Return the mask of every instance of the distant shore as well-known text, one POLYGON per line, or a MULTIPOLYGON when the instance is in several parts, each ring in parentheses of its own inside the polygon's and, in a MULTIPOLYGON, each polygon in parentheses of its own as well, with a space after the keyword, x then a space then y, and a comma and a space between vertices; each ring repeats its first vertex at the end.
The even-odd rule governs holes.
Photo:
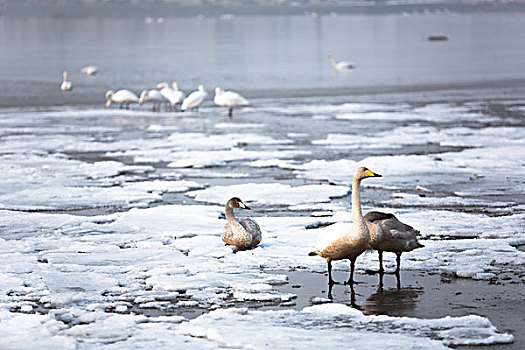
POLYGON ((0 8, 0 15, 7 17, 42 17, 65 18, 102 17, 202 17, 240 16, 263 15, 303 15, 314 16, 364 14, 413 13, 472 12, 520 12, 525 11, 525 3, 504 3, 488 2, 466 3, 442 3, 390 4, 385 1, 367 2, 363 1, 354 5, 303 5, 299 6, 279 5, 230 5, 183 6, 171 4, 152 4, 124 5, 112 4, 87 6, 78 4, 58 5, 52 6, 40 4, 21 4, 9 3, 0 8))

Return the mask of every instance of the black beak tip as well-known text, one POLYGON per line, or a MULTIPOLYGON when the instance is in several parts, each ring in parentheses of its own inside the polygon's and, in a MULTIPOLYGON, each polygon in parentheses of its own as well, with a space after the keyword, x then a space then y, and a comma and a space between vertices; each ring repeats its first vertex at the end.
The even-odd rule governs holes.
POLYGON ((375 174, 376 177, 383 177, 383 176, 379 174, 375 174))
POLYGON ((244 209, 251 210, 251 208, 245 205, 244 209))

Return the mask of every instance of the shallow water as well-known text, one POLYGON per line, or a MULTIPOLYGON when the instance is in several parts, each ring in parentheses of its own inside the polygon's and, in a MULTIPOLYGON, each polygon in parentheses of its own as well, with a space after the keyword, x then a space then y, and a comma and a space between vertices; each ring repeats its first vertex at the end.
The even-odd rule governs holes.
POLYGON ((239 17, 232 20, 183 18, 167 18, 163 24, 147 24, 141 18, 29 19, 0 17, 0 64, 2 71, 0 86, 3 106, 44 105, 103 102, 104 91, 108 89, 130 88, 137 91, 152 87, 160 81, 178 81, 182 90, 191 91, 200 83, 210 91, 216 86, 242 91, 250 97, 287 96, 307 93, 314 96, 327 88, 331 94, 383 90, 387 87, 403 87, 411 89, 418 86, 470 84, 474 86, 498 82, 508 86, 525 79, 524 44, 525 21, 523 13, 507 14, 463 14, 358 16, 320 17, 239 17), (338 60, 353 61, 358 69, 348 72, 333 72, 326 56, 332 52, 338 60), (65 94, 54 88, 60 84, 62 70, 68 70, 74 87, 73 92, 65 94), (79 70, 88 63, 100 66, 103 70, 95 77, 84 77, 79 70), (446 42, 429 42, 425 40, 427 34, 447 34, 451 39, 446 42))

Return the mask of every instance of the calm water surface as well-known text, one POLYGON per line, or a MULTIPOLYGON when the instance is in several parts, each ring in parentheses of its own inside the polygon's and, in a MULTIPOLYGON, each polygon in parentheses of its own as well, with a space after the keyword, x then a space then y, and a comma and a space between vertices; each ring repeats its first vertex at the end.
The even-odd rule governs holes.
POLYGON ((4 96, 23 94, 29 96, 47 94, 45 105, 62 99, 60 91, 43 92, 45 84, 59 84, 62 70, 68 70, 75 87, 70 99, 101 95, 105 89, 126 87, 138 90, 149 87, 162 80, 177 80, 183 89, 190 90, 203 83, 209 90, 218 85, 259 96, 270 95, 276 89, 286 91, 308 89, 348 88, 378 86, 408 86, 434 84, 471 83, 525 79, 525 14, 440 14, 435 15, 402 15, 317 17, 237 17, 230 20, 183 18, 167 18, 163 24, 147 24, 142 18, 122 19, 18 19, 0 18, 0 89, 4 96), (349 60, 356 64, 357 70, 344 73, 331 71, 327 57, 331 52, 340 60, 349 60), (78 71, 87 64, 96 64, 104 69, 98 76, 88 79, 78 71), (451 39, 446 42, 429 42, 424 39, 430 34, 445 34, 451 39))

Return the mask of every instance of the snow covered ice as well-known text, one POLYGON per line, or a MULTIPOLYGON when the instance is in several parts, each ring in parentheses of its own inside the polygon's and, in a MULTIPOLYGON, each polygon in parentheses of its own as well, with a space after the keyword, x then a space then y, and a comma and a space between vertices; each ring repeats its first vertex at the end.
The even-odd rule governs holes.
MULTIPOLYGON (((296 267, 313 274, 326 272, 326 261, 308 256, 322 227, 335 222, 349 222, 349 185, 356 166, 363 165, 385 176, 376 182, 363 183, 363 211, 378 209, 393 213, 421 231, 424 248, 403 255, 402 269, 484 281, 497 281, 501 273, 523 274, 525 253, 515 247, 525 244, 523 193, 525 189, 525 133, 519 121, 525 108, 517 109, 514 102, 499 106, 513 111, 514 117, 485 113, 485 101, 460 104, 359 103, 309 104, 295 101, 274 107, 255 104, 237 119, 225 121, 214 109, 203 108, 199 117, 168 113, 52 107, 45 110, 7 110, 0 112, 0 228, 0 320, 1 348, 67 349, 174 348, 184 347, 211 349, 221 347, 250 348, 340 348, 351 343, 357 348, 403 348, 437 349, 451 346, 510 343, 514 337, 470 309, 463 316, 428 318, 370 315, 342 304, 328 303, 324 294, 313 295, 310 307, 293 308, 298 293, 280 291, 279 287, 288 283, 287 271, 296 267), (252 212, 238 212, 255 218, 263 230, 263 240, 256 249, 234 253, 219 238, 224 225, 223 206, 231 196, 239 196, 253 208, 252 212), (376 131, 366 132, 372 122, 376 131)), ((357 272, 377 268, 377 253, 368 250, 357 261, 357 272)), ((348 271, 347 262, 334 263, 334 271, 348 271)), ((395 265, 393 256, 385 256, 386 269, 395 265)))

